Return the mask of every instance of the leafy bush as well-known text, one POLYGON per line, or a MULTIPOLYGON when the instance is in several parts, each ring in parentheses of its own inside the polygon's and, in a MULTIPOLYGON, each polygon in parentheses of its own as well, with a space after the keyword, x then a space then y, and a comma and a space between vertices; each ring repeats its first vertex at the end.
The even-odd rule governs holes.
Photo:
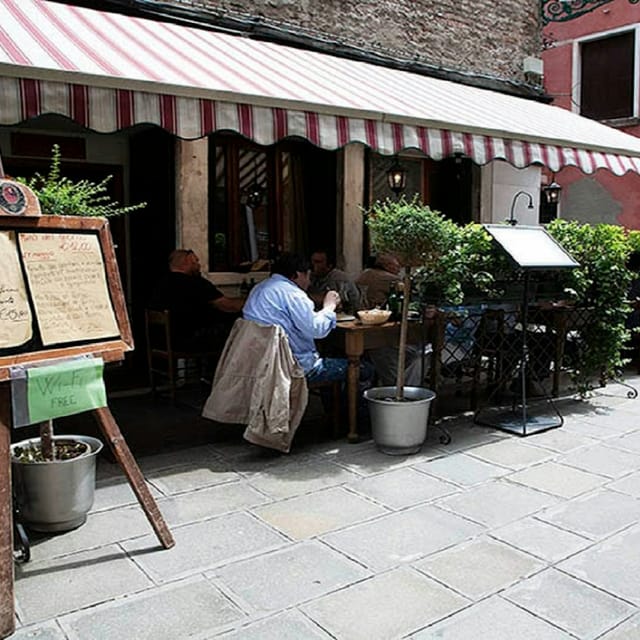
POLYGON ((59 145, 55 144, 52 148, 52 156, 50 168, 46 176, 37 173, 30 179, 20 178, 16 179, 31 188, 39 200, 43 214, 73 216, 106 217, 126 214, 145 207, 145 202, 127 206, 121 206, 116 202, 112 201, 107 192, 107 185, 113 176, 108 176, 98 183, 87 180, 73 181, 61 175, 61 154, 59 145))

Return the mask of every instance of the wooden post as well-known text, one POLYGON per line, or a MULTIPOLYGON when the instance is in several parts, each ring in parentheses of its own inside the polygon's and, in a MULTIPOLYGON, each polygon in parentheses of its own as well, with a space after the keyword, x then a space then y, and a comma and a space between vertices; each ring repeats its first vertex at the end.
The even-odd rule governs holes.
POLYGON ((105 407, 92 411, 115 457, 127 478, 159 540, 166 549, 173 547, 175 542, 152 495, 149 490, 142 474, 109 408, 105 407))
POLYGON ((0 638, 5 638, 13 634, 15 627, 14 592, 13 524, 13 518, 10 451, 11 430, 10 387, 9 383, 0 383, 0 638))

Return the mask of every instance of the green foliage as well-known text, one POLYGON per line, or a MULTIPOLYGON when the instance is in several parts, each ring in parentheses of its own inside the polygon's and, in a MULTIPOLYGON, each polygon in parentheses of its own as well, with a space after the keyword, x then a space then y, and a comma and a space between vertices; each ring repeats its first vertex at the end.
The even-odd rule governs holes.
POLYGON ((38 198, 43 213, 51 215, 106 217, 126 214, 146 206, 145 202, 129 206, 121 206, 107 195, 107 185, 113 176, 108 176, 98 183, 87 180, 73 181, 61 175, 61 154, 59 145, 52 146, 52 156, 50 168, 46 176, 36 173, 31 179, 17 178, 18 181, 23 183, 30 187, 38 198))
POLYGON ((444 255, 456 246, 458 227, 454 222, 445 218, 441 213, 419 203, 417 197, 410 201, 402 197, 397 200, 388 199, 382 202, 376 202, 366 214, 366 223, 370 231, 372 244, 377 253, 393 253, 404 267, 433 266, 444 255))
POLYGON ((622 356, 629 334, 624 324, 631 309, 626 296, 633 275, 626 267, 626 261, 638 237, 637 232, 627 233, 622 227, 606 224, 591 225, 555 219, 547 228, 550 233, 581 265, 577 268, 562 272, 561 278, 566 290, 572 292, 577 305, 594 310, 589 322, 584 329, 582 337, 586 348, 581 349, 578 362, 574 372, 574 379, 581 392, 587 391, 594 377, 604 381, 618 375, 624 363, 622 356))

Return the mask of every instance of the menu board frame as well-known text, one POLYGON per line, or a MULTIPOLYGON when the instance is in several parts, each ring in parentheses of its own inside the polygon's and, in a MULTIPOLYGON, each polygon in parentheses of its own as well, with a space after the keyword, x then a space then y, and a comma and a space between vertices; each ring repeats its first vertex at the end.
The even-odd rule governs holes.
MULTIPOLYGON (((30 341, 22 347, 11 349, 11 355, 0 355, 0 381, 10 379, 10 368, 25 363, 33 363, 85 354, 100 357, 106 362, 122 361, 126 352, 133 350, 133 339, 113 244, 107 218, 100 218, 65 216, 53 216, 15 217, 0 215, 0 231, 14 231, 18 237, 20 233, 73 233, 92 234, 97 236, 103 259, 106 282, 118 329, 119 336, 112 338, 83 341, 49 347, 30 341)), ((33 316, 34 330, 37 325, 36 307, 27 287, 27 293, 33 316)))

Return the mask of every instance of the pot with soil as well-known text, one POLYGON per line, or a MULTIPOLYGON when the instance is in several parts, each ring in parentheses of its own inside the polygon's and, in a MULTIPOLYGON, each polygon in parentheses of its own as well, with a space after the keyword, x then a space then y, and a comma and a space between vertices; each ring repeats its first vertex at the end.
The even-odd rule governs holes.
POLYGON ((78 435, 61 435, 53 437, 54 460, 46 459, 42 452, 41 438, 31 438, 11 445, 11 456, 14 493, 21 519, 29 528, 36 531, 51 532, 67 531, 78 527, 84 523, 94 500, 96 460, 103 444, 95 438, 78 435))
POLYGON ((404 387, 404 397, 400 402, 396 398, 396 386, 367 389, 364 393, 369 405, 373 440, 380 451, 390 455, 403 455, 417 453, 426 439, 428 422, 431 404, 435 397, 435 392, 422 387, 404 387))

